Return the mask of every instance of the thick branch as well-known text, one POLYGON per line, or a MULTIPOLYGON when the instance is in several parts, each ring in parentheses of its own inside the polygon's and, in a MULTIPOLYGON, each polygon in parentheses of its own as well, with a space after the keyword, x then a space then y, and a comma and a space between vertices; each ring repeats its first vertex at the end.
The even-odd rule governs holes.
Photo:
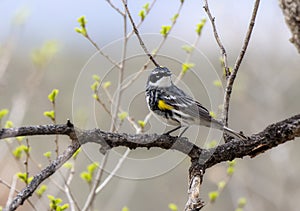
MULTIPOLYGON (((254 157, 268 150, 286 142, 295 139, 296 137, 300 137, 300 114, 284 120, 280 122, 272 124, 267 127, 262 131, 256 134, 251 135, 247 141, 242 141, 234 140, 230 142, 221 145, 213 149, 211 149, 206 152, 210 155, 209 159, 205 162, 205 168, 208 168, 214 165, 223 161, 227 161, 232 160, 236 158, 241 158, 247 156, 254 157)), ((205 156, 203 152, 201 156, 205 156)))
POLYGON ((99 129, 85 130, 75 129, 70 122, 64 125, 52 125, 32 126, 16 128, 8 128, 0 129, 0 139, 21 136, 44 135, 68 135, 72 140, 72 144, 67 148, 63 154, 53 161, 32 180, 33 181, 19 193, 7 209, 14 210, 23 203, 26 199, 30 197, 40 183, 53 174, 63 163, 67 161, 82 144, 91 142, 100 144, 103 152, 111 148, 122 146, 132 149, 140 147, 146 148, 157 147, 164 149, 174 149, 187 155, 191 158, 192 164, 190 170, 190 176, 189 201, 185 210, 198 210, 204 205, 199 196, 200 186, 205 169, 209 168, 221 162, 243 157, 248 156, 253 157, 281 144, 300 136, 300 114, 299 114, 277 123, 270 125, 259 133, 251 135, 246 141, 238 140, 234 140, 211 149, 202 149, 187 140, 189 139, 182 137, 180 138, 166 135, 148 134, 138 134, 134 135, 113 133, 105 132, 99 129))
POLYGON ((16 128, 8 128, 0 129, 0 139, 11 138, 11 137, 26 136, 45 135, 70 135, 75 132, 74 131, 73 125, 69 122, 67 124, 57 125, 43 125, 31 126, 27 126, 16 128))

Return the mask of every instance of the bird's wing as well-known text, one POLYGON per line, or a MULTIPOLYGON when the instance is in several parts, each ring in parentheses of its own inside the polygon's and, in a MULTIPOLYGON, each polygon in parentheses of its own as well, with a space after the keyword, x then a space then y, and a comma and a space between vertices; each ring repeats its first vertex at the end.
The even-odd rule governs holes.
POLYGON ((183 92, 183 91, 176 87, 177 89, 178 90, 174 89, 175 85, 171 90, 166 90, 166 93, 161 96, 164 96, 164 99, 163 99, 165 103, 172 106, 177 110, 183 113, 184 114, 186 114, 195 118, 199 117, 205 120, 210 121, 211 117, 208 110, 198 102, 194 100, 189 96, 183 92))

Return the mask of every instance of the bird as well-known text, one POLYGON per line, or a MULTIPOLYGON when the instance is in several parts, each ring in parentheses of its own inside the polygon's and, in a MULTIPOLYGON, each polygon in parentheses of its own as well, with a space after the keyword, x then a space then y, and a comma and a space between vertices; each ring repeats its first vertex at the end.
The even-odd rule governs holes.
POLYGON ((166 120, 167 124, 172 125, 177 127, 164 134, 168 135, 182 127, 185 127, 183 131, 180 136, 187 130, 189 126, 194 125, 200 125, 217 129, 222 131, 226 134, 237 139, 245 140, 247 139, 244 135, 233 130, 224 125, 221 121, 215 119, 211 116, 209 111, 200 103, 187 94, 181 89, 174 84, 172 80, 172 73, 167 67, 159 66, 152 70, 148 78, 146 85, 146 92, 145 92, 147 104, 150 111, 151 111, 157 116, 161 118, 166 120))

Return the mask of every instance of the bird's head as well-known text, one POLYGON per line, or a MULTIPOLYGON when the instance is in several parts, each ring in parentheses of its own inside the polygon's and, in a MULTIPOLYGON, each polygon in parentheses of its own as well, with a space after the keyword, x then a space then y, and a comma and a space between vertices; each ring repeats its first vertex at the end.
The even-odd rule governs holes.
POLYGON ((171 71, 168 68, 164 67, 156 67, 156 68, 152 70, 148 78, 147 84, 147 88, 148 86, 159 87, 168 87, 172 85, 171 75, 172 75, 171 71))

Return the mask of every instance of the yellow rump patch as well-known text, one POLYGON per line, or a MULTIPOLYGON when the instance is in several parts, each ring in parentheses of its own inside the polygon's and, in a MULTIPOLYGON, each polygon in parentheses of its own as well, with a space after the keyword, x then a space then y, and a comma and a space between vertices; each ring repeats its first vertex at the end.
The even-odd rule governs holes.
POLYGON ((159 100, 158 103, 158 108, 161 110, 172 110, 173 108, 173 106, 166 104, 163 100, 159 100))

